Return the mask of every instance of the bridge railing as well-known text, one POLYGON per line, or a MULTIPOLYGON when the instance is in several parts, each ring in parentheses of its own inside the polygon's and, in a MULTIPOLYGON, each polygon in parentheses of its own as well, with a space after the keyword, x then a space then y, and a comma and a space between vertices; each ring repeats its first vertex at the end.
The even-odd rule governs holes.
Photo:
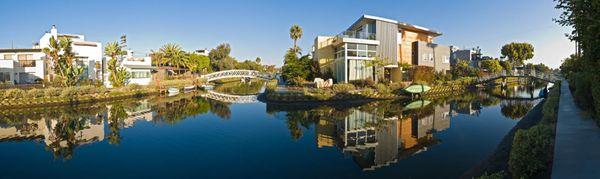
POLYGON ((492 73, 479 76, 476 80, 477 83, 487 82, 488 81, 499 78, 508 77, 532 77, 548 81, 554 81, 558 78, 555 75, 542 72, 535 70, 530 69, 526 70, 513 70, 509 71, 503 70, 499 73, 492 73))
POLYGON ((275 76, 269 73, 266 73, 253 70, 224 70, 226 71, 221 71, 203 75, 200 77, 206 79, 210 81, 217 79, 232 77, 251 77, 256 78, 267 79, 267 80, 275 78, 275 76))

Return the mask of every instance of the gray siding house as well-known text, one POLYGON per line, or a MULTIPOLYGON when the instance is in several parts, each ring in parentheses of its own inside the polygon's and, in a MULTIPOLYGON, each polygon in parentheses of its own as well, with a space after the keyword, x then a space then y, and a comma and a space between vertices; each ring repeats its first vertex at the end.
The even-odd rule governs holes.
POLYGON ((418 41, 413 43, 413 64, 420 66, 424 66, 433 67, 436 72, 442 72, 447 73, 450 69, 450 47, 433 43, 429 43, 418 41))

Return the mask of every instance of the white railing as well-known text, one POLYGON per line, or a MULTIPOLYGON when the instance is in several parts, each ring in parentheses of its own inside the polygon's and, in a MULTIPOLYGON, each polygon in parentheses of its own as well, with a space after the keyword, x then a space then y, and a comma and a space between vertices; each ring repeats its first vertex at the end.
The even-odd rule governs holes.
POLYGON ((273 74, 261 72, 253 70, 226 70, 224 71, 220 71, 200 76, 208 81, 211 81, 226 78, 245 78, 243 77, 252 78, 257 78, 266 80, 270 80, 276 78, 273 74))
POLYGON ((519 71, 515 70, 513 71, 509 71, 503 70, 503 71, 499 73, 487 74, 489 75, 480 76, 476 79, 476 83, 480 83, 489 81, 494 79, 506 77, 531 77, 540 79, 545 81, 552 82, 558 80, 558 76, 557 78, 554 74, 549 74, 541 72, 534 70, 523 70, 519 71))
POLYGON ((258 102, 257 95, 235 95, 225 94, 209 90, 208 93, 201 95, 204 97, 211 99, 217 100, 222 102, 231 103, 254 103, 258 102))

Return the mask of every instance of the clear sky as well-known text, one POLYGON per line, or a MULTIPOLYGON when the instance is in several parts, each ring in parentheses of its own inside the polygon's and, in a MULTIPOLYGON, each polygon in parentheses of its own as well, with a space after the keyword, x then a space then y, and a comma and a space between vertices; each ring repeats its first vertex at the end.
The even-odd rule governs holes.
POLYGON ((120 35, 126 34, 128 38, 128 46, 138 53, 146 53, 169 42, 180 44, 185 50, 210 49, 221 43, 229 43, 232 48, 232 56, 239 60, 262 58, 264 63, 281 65, 285 50, 291 46, 293 42, 289 37, 289 27, 294 24, 300 25, 305 32, 299 44, 306 54, 310 52, 314 39, 318 35, 334 35, 344 30, 363 14, 374 15, 422 26, 440 31, 444 34, 435 39, 436 43, 464 48, 480 47, 486 55, 499 57, 501 45, 514 41, 532 43, 535 48, 535 56, 532 62, 542 62, 552 67, 557 67, 563 58, 574 52, 574 45, 563 35, 571 30, 560 26, 551 20, 559 16, 560 11, 554 9, 555 2, 551 0, 463 0, 459 1, 429 0, 408 1, 394 0, 385 1, 345 0, 332 1, 316 0, 305 0, 287 1, 283 0, 191 1, 164 0, 160 1, 115 1, 111 0, 81 1, 1 0, 0 4, 1 10, 0 48, 10 48, 13 43, 15 48, 28 48, 53 24, 57 25, 59 33, 76 33, 86 35, 86 40, 105 43, 118 40, 120 35))

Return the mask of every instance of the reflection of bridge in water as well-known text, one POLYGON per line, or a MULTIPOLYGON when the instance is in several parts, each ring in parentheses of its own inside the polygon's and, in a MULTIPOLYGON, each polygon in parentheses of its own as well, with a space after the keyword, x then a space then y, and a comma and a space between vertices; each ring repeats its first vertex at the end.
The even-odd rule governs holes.
POLYGON ((214 91, 210 90, 206 93, 201 95, 204 97, 211 99, 217 100, 222 102, 231 103, 254 103, 258 102, 257 95, 234 95, 221 93, 214 91))

